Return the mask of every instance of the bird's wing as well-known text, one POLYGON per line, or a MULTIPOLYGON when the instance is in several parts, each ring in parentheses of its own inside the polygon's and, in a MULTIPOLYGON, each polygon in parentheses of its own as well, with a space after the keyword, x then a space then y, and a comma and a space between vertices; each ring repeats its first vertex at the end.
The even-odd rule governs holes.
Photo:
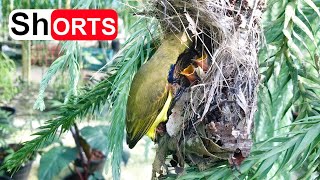
MULTIPOLYGON (((166 101, 168 93, 165 89, 165 83, 158 83, 160 84, 164 84, 163 88, 156 88, 157 85, 151 86, 147 91, 142 89, 134 92, 137 92, 129 95, 131 96, 128 101, 128 106, 132 106, 127 108, 127 118, 126 122, 127 132, 127 143, 131 149, 148 131, 154 122, 155 122, 156 118, 162 109, 166 101)), ((143 83, 139 85, 145 85, 143 83)), ((131 87, 134 88, 136 87, 131 87)))

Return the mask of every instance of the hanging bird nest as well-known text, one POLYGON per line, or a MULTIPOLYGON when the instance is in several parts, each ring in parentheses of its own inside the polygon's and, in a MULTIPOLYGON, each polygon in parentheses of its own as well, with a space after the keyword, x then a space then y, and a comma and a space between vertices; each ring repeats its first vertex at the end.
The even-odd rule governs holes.
POLYGON ((260 22, 265 0, 257 0, 253 1, 247 0, 205 0, 201 1, 193 0, 177 1, 173 0, 153 1, 153 8, 148 15, 154 16, 158 19, 165 34, 185 32, 185 37, 192 41, 190 47, 181 54, 177 60, 174 76, 177 81, 173 85, 174 99, 168 113, 168 121, 159 125, 165 130, 158 132, 157 139, 159 144, 156 157, 153 166, 153 177, 156 173, 163 174, 168 173, 168 167, 173 167, 176 173, 181 173, 186 164, 198 166, 201 171, 221 161, 227 161, 233 166, 238 166, 249 155, 252 144, 251 135, 253 127, 254 114, 256 110, 257 98, 257 90, 259 79, 257 54, 261 39, 260 22), (165 162, 168 157, 171 163, 165 162))

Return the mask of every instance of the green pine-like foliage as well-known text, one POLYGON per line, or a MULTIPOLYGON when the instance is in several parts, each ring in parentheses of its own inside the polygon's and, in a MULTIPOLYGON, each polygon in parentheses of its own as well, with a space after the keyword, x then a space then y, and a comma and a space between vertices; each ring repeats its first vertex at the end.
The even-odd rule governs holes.
MULTIPOLYGON (((255 130, 253 136, 255 141, 250 157, 245 160, 239 169, 233 169, 227 164, 223 164, 204 171, 199 172, 197 168, 191 167, 187 168, 186 173, 178 178, 185 179, 207 178, 212 179, 288 179, 297 178, 302 179, 319 178, 320 168, 320 104, 319 51, 318 47, 320 42, 319 26, 320 18, 320 0, 270 0, 263 18, 263 28, 265 39, 262 45, 259 55, 261 82, 259 90, 258 105, 255 122, 255 130)), ((45 125, 40 127, 33 140, 26 142, 22 148, 6 161, 5 167, 14 170, 46 142, 51 140, 56 133, 62 133, 69 130, 73 123, 82 119, 106 103, 109 105, 109 116, 111 124, 107 142, 111 156, 114 179, 120 179, 120 163, 124 133, 126 104, 130 86, 134 75, 140 66, 147 61, 157 46, 155 42, 161 35, 157 22, 147 18, 140 18, 131 27, 134 32, 126 42, 123 48, 108 67, 113 69, 106 79, 102 81, 93 88, 70 94, 65 105, 60 108, 56 119, 48 120, 45 125)), ((79 70, 76 64, 78 60, 77 48, 65 44, 65 55, 51 66, 40 87, 40 95, 36 107, 41 107, 42 96, 48 83, 50 78, 61 69, 59 63, 75 63, 74 66, 68 65, 69 71, 72 77, 76 77, 79 70)), ((77 92, 76 84, 77 78, 71 79, 71 92, 77 92)), ((93 1, 79 1, 89 7, 93 1)), ((167 178, 177 178, 177 176, 171 176, 167 178)))

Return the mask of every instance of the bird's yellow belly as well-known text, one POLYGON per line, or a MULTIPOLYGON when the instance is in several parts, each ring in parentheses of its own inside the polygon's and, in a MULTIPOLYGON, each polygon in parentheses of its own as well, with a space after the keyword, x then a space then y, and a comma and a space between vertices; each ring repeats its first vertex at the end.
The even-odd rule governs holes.
POLYGON ((156 119, 148 131, 146 135, 152 139, 153 140, 155 140, 156 133, 156 129, 158 125, 162 122, 165 122, 167 119, 167 113, 169 109, 172 99, 172 93, 173 92, 169 91, 167 100, 166 101, 161 111, 158 115, 156 119))

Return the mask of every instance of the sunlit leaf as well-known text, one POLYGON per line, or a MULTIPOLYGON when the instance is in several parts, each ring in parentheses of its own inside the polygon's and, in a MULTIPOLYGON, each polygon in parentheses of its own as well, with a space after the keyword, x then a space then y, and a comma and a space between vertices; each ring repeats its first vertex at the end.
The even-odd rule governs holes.
POLYGON ((292 16, 292 20, 299 28, 303 30, 314 43, 316 45, 314 37, 312 33, 306 25, 296 16, 292 16))
POLYGON ((75 148, 71 148, 62 146, 58 146, 60 147, 55 147, 50 150, 46 153, 42 155, 40 162, 40 164, 38 174, 38 178, 41 179, 51 180, 56 176, 66 167, 73 161, 75 160, 77 155, 77 151, 75 148))
POLYGON ((315 3, 311 0, 304 0, 318 15, 320 18, 320 14, 319 7, 317 7, 315 3))

